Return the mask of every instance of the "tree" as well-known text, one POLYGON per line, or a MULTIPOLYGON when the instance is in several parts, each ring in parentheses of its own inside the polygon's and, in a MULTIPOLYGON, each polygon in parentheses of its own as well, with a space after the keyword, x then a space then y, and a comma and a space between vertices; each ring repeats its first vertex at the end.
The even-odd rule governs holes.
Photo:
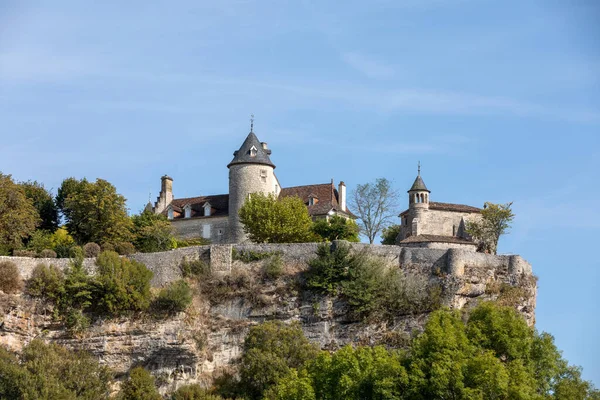
POLYGON ((254 193, 244 204, 239 211, 239 218, 244 226, 244 230, 253 242, 262 243, 291 243, 308 242, 314 240, 314 235, 311 231, 312 221, 302 200, 297 197, 285 197, 277 199, 273 194, 254 193))
POLYGON ((162 398, 158 392, 155 385, 155 379, 148 371, 141 367, 135 367, 130 371, 128 379, 123 383, 120 394, 117 398, 120 400, 161 400, 162 398))
POLYGON ((173 229, 166 216, 160 214, 156 214, 145 209, 143 212, 132 217, 133 224, 134 242, 136 248, 142 252, 155 252, 171 250, 176 242, 173 233, 173 229))
POLYGON ((315 222, 311 228, 314 233, 326 241, 341 240, 346 240, 352 242, 360 242, 358 235, 359 231, 358 225, 352 220, 336 215, 335 215, 327 219, 320 219, 315 222))
POLYGON ((480 245, 480 250, 493 254, 497 254, 497 247, 500 236, 508 232, 515 215, 511 210, 512 202, 504 204, 497 204, 486 202, 481 213, 482 219, 475 221, 468 221, 466 225, 466 230, 480 245))
POLYGON ((401 229, 401 225, 396 225, 394 224, 382 229, 382 236, 381 234, 382 239, 381 244, 386 245, 395 245, 396 243, 396 239, 400 233, 401 229))
POLYGON ((25 182, 20 182, 19 185, 23 190, 27 198, 31 200, 35 208, 36 208, 41 219, 41 222, 38 227, 39 229, 47 231, 51 233, 57 229, 59 224, 58 215, 58 208, 57 208, 53 197, 49 191, 45 189, 44 185, 35 181, 29 181, 25 182))
POLYGON ((62 205, 62 211, 66 219, 69 232, 79 244, 84 244, 88 242, 105 243, 113 243, 130 240, 131 236, 132 223, 127 214, 126 199, 117 193, 113 185, 101 178, 92 183, 85 180, 79 181, 69 178, 62 183, 59 193, 61 197, 58 201, 62 205))
POLYGON ((398 193, 392 187, 391 182, 384 178, 377 178, 375 182, 357 185, 356 189, 352 192, 351 202, 353 209, 357 212, 362 224, 361 231, 369 240, 372 245, 377 234, 390 225, 392 220, 396 215, 398 193))
POLYGON ((0 172, 0 254, 8 252, 9 250, 18 249, 22 246, 22 241, 33 233, 40 221, 39 215, 31 200, 27 198, 22 187, 13 182, 11 175, 5 175, 0 172))
POLYGON ((298 322, 288 325, 278 321, 270 321, 251 328, 244 342, 240 371, 241 381, 241 388, 244 394, 249 395, 251 399, 260 399, 265 390, 276 384, 293 369, 299 369, 308 361, 314 358, 318 353, 318 349, 307 341, 298 322))

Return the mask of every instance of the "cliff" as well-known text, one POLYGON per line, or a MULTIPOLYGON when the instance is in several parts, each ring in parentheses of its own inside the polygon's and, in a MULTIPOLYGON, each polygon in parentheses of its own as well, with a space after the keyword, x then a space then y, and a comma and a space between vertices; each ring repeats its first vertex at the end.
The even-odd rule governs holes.
MULTIPOLYGON (((87 349, 120 374, 125 374, 132 365, 142 365, 152 371, 163 392, 184 384, 198 382, 208 385, 216 375, 234 368, 248 327, 265 320, 300 321, 306 336, 324 349, 336 349, 348 343, 399 346, 422 329, 429 313, 406 313, 385 321, 367 321, 357 318, 342 298, 318 295, 303 289, 302 280, 308 261, 315 256, 318 244, 264 245, 253 244, 201 246, 151 254, 135 254, 130 257, 142 262, 154 272, 153 285, 157 288, 182 277, 180 266, 183 260, 201 260, 210 265, 213 274, 192 283, 195 293, 192 305, 183 313, 164 318, 141 315, 123 319, 99 320, 83 333, 74 337, 52 321, 50 305, 21 293, 14 295, 0 293, 0 305, 3 317, 0 326, 0 344, 17 351, 34 338, 38 337, 74 348, 87 349), (282 275, 277 279, 265 279, 261 271, 274 253, 280 255, 284 266, 282 275), (242 253, 253 257, 238 257, 242 253)), ((444 306, 455 308, 467 308, 482 300, 495 300, 518 309, 532 326, 535 320, 536 280, 528 263, 519 256, 496 256, 470 252, 458 249, 431 249, 353 244, 352 252, 365 251, 386 261, 390 268, 399 268, 427 282, 435 282, 441 289, 441 301, 444 306)), ((43 262, 65 267, 68 260, 38 259, 9 257, 18 266, 23 279, 27 279, 36 264, 43 262)), ((85 266, 93 273, 94 262, 86 259, 85 266)))

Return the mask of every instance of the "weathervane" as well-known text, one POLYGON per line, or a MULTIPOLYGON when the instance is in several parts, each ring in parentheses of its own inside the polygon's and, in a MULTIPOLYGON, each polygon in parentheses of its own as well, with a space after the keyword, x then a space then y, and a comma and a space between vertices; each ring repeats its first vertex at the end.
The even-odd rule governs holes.
POLYGON ((421 169, 421 165, 419 160, 418 165, 418 175, 420 176, 421 169))
POLYGON ((251 131, 249 132, 253 133, 253 126, 254 118, 254 114, 251 114, 251 120, 250 118, 251 126, 251 131))

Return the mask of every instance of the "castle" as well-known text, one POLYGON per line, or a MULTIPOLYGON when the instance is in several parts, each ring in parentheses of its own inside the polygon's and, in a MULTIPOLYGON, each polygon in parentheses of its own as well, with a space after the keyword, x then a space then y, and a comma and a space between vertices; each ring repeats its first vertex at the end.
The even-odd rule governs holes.
MULTIPOLYGON (((157 214, 164 214, 171 222, 177 235, 182 238, 205 238, 216 244, 231 243, 241 243, 247 240, 238 216, 239 210, 252 193, 272 194, 278 197, 296 196, 302 199, 307 207, 310 216, 315 219, 338 215, 348 218, 357 218, 347 207, 346 186, 342 180, 336 188, 333 182, 283 188, 274 172, 276 167, 270 158, 272 152, 265 142, 260 142, 254 132, 252 123, 250 132, 238 150, 233 153, 233 158, 227 166, 229 170, 229 193, 185 198, 175 198, 173 194, 173 179, 166 175, 161 178, 161 191, 154 205, 148 203, 147 208, 157 214)), ((435 202, 430 201, 430 192, 422 179, 419 166, 418 175, 408 193, 410 207, 399 215, 401 228, 395 244, 406 247, 449 248, 461 248, 474 251, 477 247, 466 232, 466 222, 475 220, 481 216, 479 208, 465 205, 435 202)))
POLYGON ((238 216, 239 210, 252 193, 272 194, 278 197, 296 196, 302 199, 306 205, 310 216, 315 219, 338 215, 348 218, 357 218, 347 209, 346 186, 342 180, 336 189, 333 182, 283 188, 274 172, 276 167, 270 158, 271 151, 265 142, 260 142, 255 134, 251 124, 251 130, 239 149, 233 153, 233 158, 227 166, 229 170, 229 193, 188 198, 173 198, 173 179, 166 175, 161 178, 161 191, 154 205, 149 203, 145 208, 157 214, 164 214, 171 222, 177 235, 182 238, 205 238, 216 244, 227 243, 240 243, 247 240, 238 216))

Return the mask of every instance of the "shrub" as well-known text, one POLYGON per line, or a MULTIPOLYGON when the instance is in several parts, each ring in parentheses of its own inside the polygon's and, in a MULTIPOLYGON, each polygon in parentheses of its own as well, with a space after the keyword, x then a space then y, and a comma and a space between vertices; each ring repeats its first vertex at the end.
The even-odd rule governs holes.
POLYGON ((84 257, 87 258, 95 258, 100 254, 101 250, 100 246, 93 242, 91 242, 84 245, 83 248, 84 257))
POLYGON ((0 289, 4 292, 9 294, 14 293, 20 290, 22 286, 22 281, 17 267, 15 263, 8 261, 0 261, 0 289))
POLYGON ((39 253, 39 257, 42 258, 57 258, 57 254, 54 250, 48 249, 44 249, 39 253))
POLYGON ((309 269, 307 273, 306 286, 310 289, 323 293, 331 294, 335 294, 338 289, 339 283, 343 281, 346 275, 348 265, 352 258, 350 254, 350 247, 345 244, 339 243, 335 246, 331 246, 327 244, 320 244, 317 250, 317 257, 309 261, 309 269))
POLYGON ((171 248, 181 248, 195 246, 199 246, 208 245, 212 243, 209 239, 201 238, 194 238, 192 239, 176 239, 174 244, 171 248))
POLYGON ((180 269, 183 277, 187 278, 204 276, 208 276, 211 272, 210 267, 208 264, 201 260, 188 261, 187 259, 184 259, 180 265, 180 269))
POLYGON ((239 251, 233 247, 232 252, 232 260, 239 260, 246 263, 267 259, 273 256, 282 256, 282 251, 266 252, 244 251, 239 251))
POLYGON ((35 251, 31 250, 14 250, 13 252, 13 256, 18 257, 28 257, 33 258, 37 257, 37 253, 35 251))
POLYGON ((126 311, 137 311, 144 310, 148 307, 150 298, 150 281, 153 275, 152 271, 148 270, 145 265, 136 261, 120 257, 116 252, 102 252, 95 261, 98 267, 96 280, 97 284, 98 297, 97 302, 99 309, 111 315, 118 315, 126 311))
POLYGON ((54 232, 51 236, 52 248, 56 252, 58 257, 63 258, 69 257, 69 249, 75 245, 74 240, 65 228, 61 227, 54 232))
POLYGON ((38 229, 32 234, 30 239, 27 245, 28 249, 33 251, 37 253, 45 249, 51 249, 54 247, 52 241, 52 235, 50 232, 38 229))
POLYGON ((65 327, 72 333, 77 333, 85 331, 90 325, 90 319, 85 315, 84 315, 82 310, 78 309, 69 309, 64 318, 65 327))
POLYGON ((31 296, 38 297, 44 297, 53 300, 58 299, 64 291, 64 276, 61 270, 54 265, 38 264, 34 269, 31 276, 27 283, 27 291, 31 296))
POLYGON ((171 283, 166 287, 161 290, 154 303, 157 310, 169 313, 181 312, 188 307, 192 300, 192 294, 189 285, 184 280, 180 280, 171 283))
POLYGON ((136 367, 131 370, 128 379, 123 384, 118 399, 123 400, 160 400, 162 399, 155 386, 155 379, 148 371, 141 367, 136 367))
POLYGON ((101 245, 101 251, 116 251, 114 245, 110 243, 105 243, 101 245))
POLYGON ((191 385, 183 386, 176 390, 171 396, 171 400, 222 400, 222 397, 212 394, 208 391, 197 384, 193 384, 191 385))
POLYGON ((120 242, 115 245, 115 250, 118 254, 123 255, 127 255, 134 254, 136 251, 134 245, 128 242, 120 242))
POLYGON ((264 263, 262 269, 262 274, 264 278, 271 280, 275 280, 279 278, 283 273, 283 262, 281 257, 278 253, 264 263))

